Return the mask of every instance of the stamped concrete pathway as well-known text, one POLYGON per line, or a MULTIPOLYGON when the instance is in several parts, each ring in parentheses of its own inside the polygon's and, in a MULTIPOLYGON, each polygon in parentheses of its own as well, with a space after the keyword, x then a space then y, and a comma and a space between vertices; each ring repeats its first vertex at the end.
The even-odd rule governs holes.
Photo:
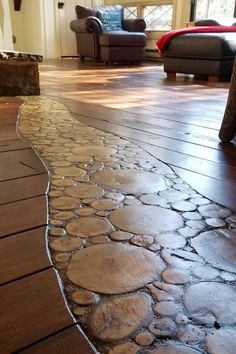
POLYGON ((197 193, 167 166, 131 143, 114 135, 84 125, 73 118, 63 105, 44 97, 26 98, 26 103, 22 110, 19 125, 19 133, 32 144, 43 160, 50 173, 49 208, 49 229, 48 242, 54 264, 60 274, 68 304, 82 328, 100 353, 119 354, 207 354, 235 354, 236 340, 236 214, 214 203, 197 193))

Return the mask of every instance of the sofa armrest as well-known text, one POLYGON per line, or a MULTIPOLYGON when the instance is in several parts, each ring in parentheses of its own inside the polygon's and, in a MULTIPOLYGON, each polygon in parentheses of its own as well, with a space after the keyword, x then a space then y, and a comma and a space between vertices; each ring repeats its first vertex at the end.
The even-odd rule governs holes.
POLYGON ((91 17, 89 17, 82 19, 73 20, 70 24, 70 26, 71 30, 77 33, 82 32, 87 33, 91 33, 95 32, 97 35, 101 33, 102 31, 102 24, 100 20, 98 18, 90 16, 91 17))
POLYGON ((135 18, 137 19, 126 19, 122 20, 122 28, 127 31, 132 32, 144 32, 144 31, 146 28, 146 23, 144 19, 140 18, 135 18))

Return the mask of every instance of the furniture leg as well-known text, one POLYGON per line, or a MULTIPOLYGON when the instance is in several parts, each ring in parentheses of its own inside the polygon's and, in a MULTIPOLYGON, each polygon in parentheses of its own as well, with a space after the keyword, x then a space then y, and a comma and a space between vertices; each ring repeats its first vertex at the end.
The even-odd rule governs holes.
POLYGON ((168 72, 166 73, 167 75, 167 80, 174 81, 176 80, 176 73, 174 72, 168 72))

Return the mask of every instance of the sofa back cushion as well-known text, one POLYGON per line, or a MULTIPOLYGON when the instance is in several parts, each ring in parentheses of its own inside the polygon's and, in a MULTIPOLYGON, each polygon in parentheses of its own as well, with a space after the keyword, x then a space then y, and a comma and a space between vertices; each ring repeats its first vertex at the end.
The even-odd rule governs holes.
POLYGON ((98 9, 94 7, 86 7, 79 5, 77 5, 75 9, 76 14, 78 19, 85 18, 91 16, 95 16, 96 18, 97 14, 98 9))

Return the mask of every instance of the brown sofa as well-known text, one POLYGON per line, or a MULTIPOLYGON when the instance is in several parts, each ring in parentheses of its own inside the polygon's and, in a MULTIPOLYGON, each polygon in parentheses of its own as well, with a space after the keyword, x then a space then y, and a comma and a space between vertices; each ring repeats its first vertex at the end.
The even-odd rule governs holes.
POLYGON ((75 32, 77 44, 77 53, 83 61, 85 57, 89 57, 95 60, 101 60, 107 64, 124 62, 135 63, 139 64, 143 61, 145 56, 146 36, 143 32, 146 28, 146 24, 144 20, 140 18, 124 20, 123 9, 120 5, 98 8, 89 8, 77 5, 76 8, 77 19, 71 22, 70 27, 75 32), (120 12, 120 23, 121 27, 116 30, 104 30, 104 25, 98 17, 99 13, 100 9, 110 12, 114 10, 120 12))

